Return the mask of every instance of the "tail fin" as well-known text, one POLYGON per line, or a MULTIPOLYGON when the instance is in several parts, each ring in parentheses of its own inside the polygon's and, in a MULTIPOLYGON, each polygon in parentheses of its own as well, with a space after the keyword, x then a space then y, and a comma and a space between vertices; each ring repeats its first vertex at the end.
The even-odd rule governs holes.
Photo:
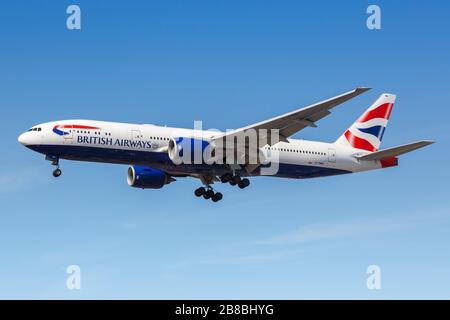
POLYGON ((335 143, 336 144, 346 145, 354 148, 361 149, 373 152, 378 150, 380 147, 384 132, 386 128, 396 97, 395 95, 385 93, 380 96, 352 126, 348 129, 345 132, 335 143))

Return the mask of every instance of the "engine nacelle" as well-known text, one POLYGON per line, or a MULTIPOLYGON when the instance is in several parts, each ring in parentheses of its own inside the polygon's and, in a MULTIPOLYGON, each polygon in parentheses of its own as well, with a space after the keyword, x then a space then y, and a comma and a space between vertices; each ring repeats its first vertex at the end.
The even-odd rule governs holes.
POLYGON ((170 182, 175 181, 171 177, 164 172, 160 170, 148 167, 142 166, 129 166, 127 173, 127 179, 128 185, 133 187, 145 189, 147 188, 156 189, 162 188, 165 184, 169 184, 170 182))
POLYGON ((212 146, 209 141, 194 138, 186 137, 179 137, 170 139, 168 146, 168 154, 173 163, 177 164, 200 164, 204 163, 210 159, 214 156, 214 151, 212 146))

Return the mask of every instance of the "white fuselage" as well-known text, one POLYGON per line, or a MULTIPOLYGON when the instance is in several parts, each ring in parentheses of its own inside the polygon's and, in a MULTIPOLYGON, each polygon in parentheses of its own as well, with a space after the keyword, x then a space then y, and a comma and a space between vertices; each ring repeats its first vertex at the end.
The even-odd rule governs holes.
MULTIPOLYGON (((144 124, 133 124, 85 120, 64 120, 45 123, 35 126, 20 136, 19 141, 29 148, 45 155, 50 158, 149 166, 176 175, 206 174, 219 175, 230 171, 230 167, 223 165, 176 165, 167 157, 167 149, 170 139, 178 137, 194 137, 200 134, 205 140, 222 133, 215 131, 202 131, 144 124)), ((380 161, 360 161, 354 156, 367 153, 366 151, 332 143, 327 143, 293 139, 288 139, 288 142, 280 142, 269 148, 278 152, 279 170, 274 176, 289 178, 308 178, 363 171, 382 168, 380 161)), ((248 174, 243 170, 240 175, 261 175, 258 170, 253 173, 248 174)))

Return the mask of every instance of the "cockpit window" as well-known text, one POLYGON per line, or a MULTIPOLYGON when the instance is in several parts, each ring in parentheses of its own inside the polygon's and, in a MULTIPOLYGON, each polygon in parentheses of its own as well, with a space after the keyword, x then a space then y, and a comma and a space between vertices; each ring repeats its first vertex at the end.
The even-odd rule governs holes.
POLYGON ((33 131, 42 131, 42 128, 38 127, 40 128, 30 128, 28 131, 28 132, 33 131))

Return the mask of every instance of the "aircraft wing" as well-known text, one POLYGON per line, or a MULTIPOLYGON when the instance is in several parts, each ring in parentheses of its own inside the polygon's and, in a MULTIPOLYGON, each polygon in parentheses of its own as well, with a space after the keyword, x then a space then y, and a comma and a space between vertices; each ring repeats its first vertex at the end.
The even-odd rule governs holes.
MULTIPOLYGON (((226 145, 225 140, 230 141, 238 140, 239 136, 246 136, 247 132, 253 129, 256 134, 259 141, 267 140, 267 144, 272 145, 282 141, 288 142, 287 138, 298 132, 306 127, 316 127, 316 122, 330 114, 330 110, 339 105, 371 89, 363 86, 334 97, 293 111, 285 114, 241 128, 227 132, 212 139, 214 142, 222 139, 221 144, 226 145), (279 138, 274 140, 270 135, 272 129, 279 130, 279 138)), ((244 146, 247 151, 251 146, 244 146)), ((252 169, 253 170, 258 166, 253 166, 252 169)), ((243 157, 246 155, 240 155, 243 157)))
POLYGON ((330 110, 338 105, 359 95, 371 89, 369 88, 363 87, 359 87, 353 90, 326 100, 293 111, 279 116, 228 132, 221 136, 215 137, 217 139, 229 136, 236 136, 250 129, 258 130, 263 129, 271 130, 272 129, 279 129, 280 141, 286 141, 287 138, 306 127, 316 127, 315 122, 323 118, 331 113, 330 110))

